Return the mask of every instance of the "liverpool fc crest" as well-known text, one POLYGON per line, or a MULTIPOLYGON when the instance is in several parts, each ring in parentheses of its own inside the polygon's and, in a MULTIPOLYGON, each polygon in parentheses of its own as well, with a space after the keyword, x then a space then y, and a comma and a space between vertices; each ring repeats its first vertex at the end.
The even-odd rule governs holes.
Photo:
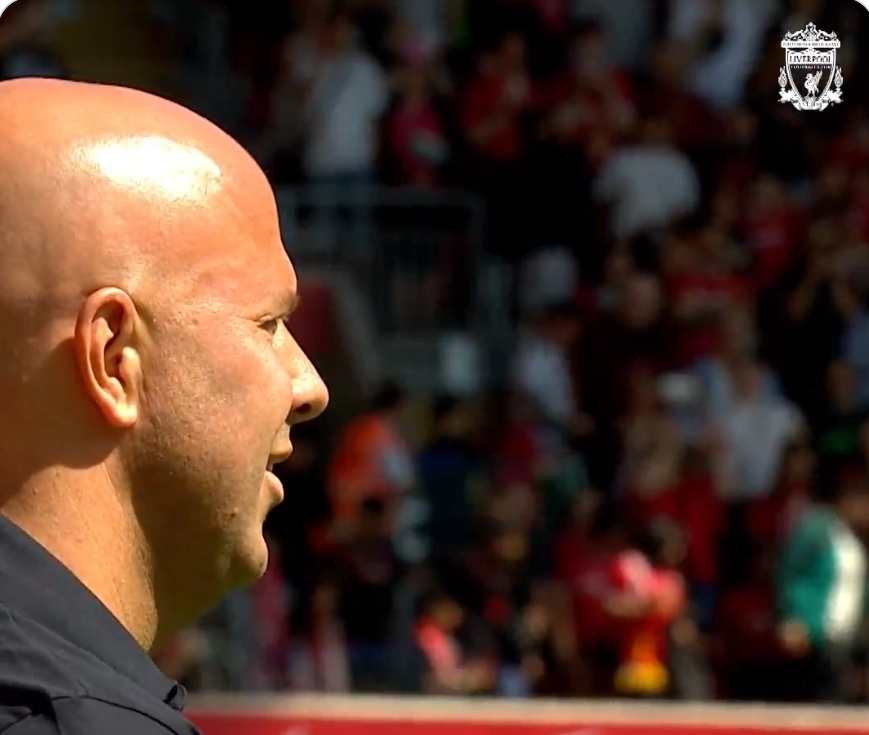
POLYGON ((836 51, 842 44, 835 33, 827 33, 818 29, 814 23, 808 23, 805 29, 792 33, 787 33, 780 46, 786 50, 786 66, 781 68, 779 79, 780 88, 780 103, 791 103, 799 110, 822 111, 830 105, 841 103, 841 89, 843 82, 841 67, 836 66, 836 51))

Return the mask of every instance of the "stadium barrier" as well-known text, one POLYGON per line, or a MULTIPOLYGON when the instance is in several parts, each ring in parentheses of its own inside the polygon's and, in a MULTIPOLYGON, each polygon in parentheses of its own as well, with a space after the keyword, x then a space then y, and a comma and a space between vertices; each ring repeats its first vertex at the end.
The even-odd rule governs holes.
POLYGON ((710 735, 792 734, 807 735, 851 735, 869 732, 869 708, 782 707, 769 705, 598 702, 503 701, 472 699, 294 695, 210 695, 193 698, 187 711, 204 735, 710 735))
POLYGON ((337 271, 351 271, 368 298, 381 334, 400 332, 436 332, 446 328, 479 328, 479 279, 485 216, 485 203, 476 195, 450 190, 424 190, 363 185, 310 185, 277 189, 276 193, 283 237, 295 261, 304 266, 325 266, 337 271))

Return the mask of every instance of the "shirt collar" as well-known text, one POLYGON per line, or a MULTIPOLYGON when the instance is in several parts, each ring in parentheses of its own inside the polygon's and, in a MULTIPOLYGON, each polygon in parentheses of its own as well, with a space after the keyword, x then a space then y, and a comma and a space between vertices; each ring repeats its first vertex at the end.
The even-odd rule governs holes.
POLYGON ((32 620, 77 647, 94 655, 118 673, 137 684, 159 700, 180 711, 186 702, 185 689, 164 675, 114 615, 59 561, 25 532, 0 513, 0 602, 10 609, 32 620))

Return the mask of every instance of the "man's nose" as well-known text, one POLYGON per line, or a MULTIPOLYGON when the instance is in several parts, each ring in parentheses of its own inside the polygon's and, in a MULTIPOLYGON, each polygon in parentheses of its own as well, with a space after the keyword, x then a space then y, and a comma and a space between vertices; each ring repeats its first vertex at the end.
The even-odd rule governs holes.
POLYGON ((293 402, 288 421, 291 425, 313 419, 323 413, 329 403, 329 394, 327 386, 307 356, 292 337, 293 348, 291 352, 291 361, 290 370, 293 377, 293 402))

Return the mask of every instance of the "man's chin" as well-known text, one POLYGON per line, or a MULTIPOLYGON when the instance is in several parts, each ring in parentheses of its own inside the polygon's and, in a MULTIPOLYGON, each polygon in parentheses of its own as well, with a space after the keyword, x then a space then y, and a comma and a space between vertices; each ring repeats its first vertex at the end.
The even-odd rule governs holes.
POLYGON ((269 551, 268 546, 261 532, 254 536, 257 536, 250 540, 235 558, 229 581, 232 589, 242 589, 255 583, 265 574, 269 560, 269 551))

